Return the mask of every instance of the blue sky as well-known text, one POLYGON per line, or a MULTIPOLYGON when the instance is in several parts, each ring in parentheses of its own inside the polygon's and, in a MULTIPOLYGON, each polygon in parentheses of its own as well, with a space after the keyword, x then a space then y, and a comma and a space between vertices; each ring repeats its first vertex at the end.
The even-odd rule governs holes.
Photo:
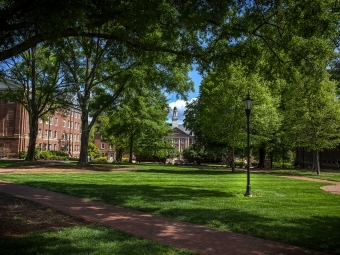
MULTIPOLYGON (((183 114, 185 110, 185 107, 186 101, 185 101, 181 99, 176 99, 176 94, 169 94, 168 97, 169 106, 173 109, 176 105, 178 111, 178 115, 179 123, 183 123, 183 118, 184 120, 183 114)), ((197 98, 197 97, 199 93, 199 88, 202 78, 199 73, 195 70, 189 72, 189 76, 192 80, 194 83, 194 87, 195 91, 193 92, 189 92, 188 97, 188 99, 189 103, 192 99, 197 98)), ((171 121, 172 115, 172 111, 168 116, 168 120, 171 121)))

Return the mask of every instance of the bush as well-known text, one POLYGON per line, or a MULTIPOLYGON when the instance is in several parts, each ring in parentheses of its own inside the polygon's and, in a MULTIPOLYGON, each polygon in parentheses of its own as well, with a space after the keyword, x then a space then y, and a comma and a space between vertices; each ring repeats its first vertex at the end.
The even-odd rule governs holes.
POLYGON ((64 152, 58 151, 42 151, 40 154, 39 158, 42 159, 50 159, 63 160, 68 159, 68 154, 64 152))
POLYGON ((242 161, 235 161, 235 167, 242 168, 244 166, 244 162, 242 161))
POLYGON ((108 162, 106 157, 98 157, 100 158, 95 158, 94 161, 94 163, 107 163, 108 162))
POLYGON ((25 159, 27 155, 27 152, 25 151, 20 151, 18 155, 19 159, 25 159))
POLYGON ((122 163, 129 163, 129 158, 122 158, 122 163))
MULTIPOLYGON (((287 169, 295 168, 294 167, 292 163, 285 162, 284 164, 284 168, 287 169)), ((273 162, 273 168, 282 168, 282 162, 273 162)))

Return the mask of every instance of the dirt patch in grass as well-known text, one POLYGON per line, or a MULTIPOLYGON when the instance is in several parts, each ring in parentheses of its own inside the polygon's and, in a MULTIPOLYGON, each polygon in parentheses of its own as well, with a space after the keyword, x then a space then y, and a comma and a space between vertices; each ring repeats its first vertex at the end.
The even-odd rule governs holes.
POLYGON ((0 192, 0 236, 20 236, 38 231, 55 230, 76 226, 85 225, 90 225, 91 223, 82 219, 71 216, 55 210, 49 207, 13 196, 0 192))

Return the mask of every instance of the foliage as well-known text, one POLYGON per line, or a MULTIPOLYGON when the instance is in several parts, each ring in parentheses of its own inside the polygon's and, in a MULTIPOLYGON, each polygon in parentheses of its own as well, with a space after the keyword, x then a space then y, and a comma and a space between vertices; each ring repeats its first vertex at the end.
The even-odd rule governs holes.
POLYGON ((166 122, 166 118, 169 111, 165 95, 157 88, 152 89, 145 87, 143 88, 131 89, 127 97, 123 102, 122 106, 112 111, 113 112, 108 111, 100 117, 100 123, 103 128, 103 132, 108 140, 125 151, 130 151, 130 164, 132 161, 132 155, 136 156, 138 161, 148 159, 158 160, 166 157, 167 149, 169 145, 163 143, 163 137, 169 134, 170 130, 168 125, 166 122))
POLYGON ((27 154, 27 151, 20 151, 18 154, 18 158, 21 159, 25 159, 27 154))
POLYGON ((246 94, 250 93, 254 102, 250 117, 251 119, 251 142, 253 147, 259 147, 262 143, 267 142, 269 134, 274 130, 278 129, 281 120, 276 107, 278 101, 272 95, 270 88, 270 83, 262 78, 256 73, 247 73, 247 69, 240 64, 233 64, 222 69, 218 69, 209 73, 204 79, 200 87, 200 93, 197 100, 189 104, 184 125, 195 133, 199 142, 203 145, 222 149, 229 160, 231 166, 236 153, 240 153, 246 146, 246 137, 247 133, 246 124, 246 116, 244 108, 243 100, 246 94))
POLYGON ((95 158, 99 158, 101 157, 101 153, 98 147, 92 142, 90 142, 88 146, 88 155, 92 158, 97 159, 95 158))
POLYGON ((289 139, 290 143, 294 143, 296 147, 303 147, 315 153, 314 162, 314 169, 320 174, 319 150, 335 148, 340 142, 339 126, 340 120, 340 111, 339 102, 336 98, 336 86, 335 82, 330 81, 326 71, 319 71, 314 74, 307 76, 297 72, 294 73, 296 81, 295 87, 290 89, 289 94, 289 98, 286 98, 285 105, 285 121, 289 124, 290 128, 286 130, 286 139, 289 139))
POLYGON ((45 151, 41 151, 39 157, 41 159, 49 159, 60 160, 64 160, 68 159, 68 153, 67 153, 60 151, 56 151, 49 150, 45 151))
POLYGON ((106 157, 99 157, 94 159, 94 163, 107 163, 108 161, 106 157))
POLYGON ((10 148, 0 147, 0 157, 6 157, 8 154, 9 153, 11 152, 10 148))
POLYGON ((122 158, 122 163, 129 163, 129 158, 122 158))
POLYGON ((34 161, 34 152, 36 144, 36 139, 38 131, 38 119, 41 118, 62 107, 68 107, 71 100, 71 95, 68 86, 66 86, 65 80, 61 73, 60 62, 53 52, 52 52, 44 45, 34 47, 19 55, 11 58, 1 63, 1 71, 6 74, 0 77, 1 81, 8 86, 7 90, 0 93, 0 99, 6 99, 20 103, 28 113, 29 131, 29 142, 26 160, 34 161))

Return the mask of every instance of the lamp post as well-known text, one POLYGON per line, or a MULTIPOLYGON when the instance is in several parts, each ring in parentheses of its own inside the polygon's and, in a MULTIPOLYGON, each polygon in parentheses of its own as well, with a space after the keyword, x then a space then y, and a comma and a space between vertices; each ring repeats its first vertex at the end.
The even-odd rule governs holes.
POLYGON ((247 119, 247 183, 245 196, 251 197, 252 195, 250 183, 250 142, 249 125, 249 121, 252 105, 252 100, 248 94, 246 98, 244 100, 245 107, 247 119))

